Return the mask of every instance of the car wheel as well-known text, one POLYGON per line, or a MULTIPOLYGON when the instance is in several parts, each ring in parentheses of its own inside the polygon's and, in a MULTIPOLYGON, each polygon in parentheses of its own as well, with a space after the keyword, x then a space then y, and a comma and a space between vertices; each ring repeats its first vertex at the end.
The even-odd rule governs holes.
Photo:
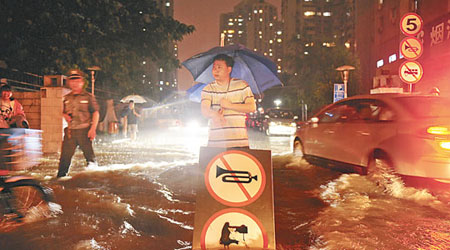
POLYGON ((303 146, 301 142, 298 138, 296 138, 293 143, 293 154, 296 156, 303 156, 304 154, 304 150, 303 146))
POLYGON ((367 172, 367 176, 378 185, 382 187, 387 191, 390 190, 392 191, 396 184, 403 184, 401 179, 394 170, 394 167, 391 160, 387 154, 378 152, 374 154, 371 158, 369 162, 367 172))

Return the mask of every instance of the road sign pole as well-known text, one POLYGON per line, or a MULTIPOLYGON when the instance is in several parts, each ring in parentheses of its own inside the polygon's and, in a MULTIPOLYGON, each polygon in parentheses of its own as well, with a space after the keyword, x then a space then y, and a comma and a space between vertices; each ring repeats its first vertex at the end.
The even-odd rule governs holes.
POLYGON ((347 84, 348 80, 346 79, 344 79, 344 98, 347 98, 347 84))

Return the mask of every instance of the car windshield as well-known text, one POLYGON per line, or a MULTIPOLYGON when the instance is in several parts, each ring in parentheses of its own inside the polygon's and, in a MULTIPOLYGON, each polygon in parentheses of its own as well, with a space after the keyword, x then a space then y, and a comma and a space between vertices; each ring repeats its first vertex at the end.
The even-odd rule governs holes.
POLYGON ((270 110, 268 113, 269 116, 273 118, 279 118, 288 119, 292 119, 294 116, 293 112, 288 110, 270 110))
POLYGON ((418 118, 422 118, 445 117, 450 117, 450 101, 440 97, 426 96, 416 97, 410 96, 412 97, 405 97, 397 98, 397 101, 404 107, 414 116, 418 118))

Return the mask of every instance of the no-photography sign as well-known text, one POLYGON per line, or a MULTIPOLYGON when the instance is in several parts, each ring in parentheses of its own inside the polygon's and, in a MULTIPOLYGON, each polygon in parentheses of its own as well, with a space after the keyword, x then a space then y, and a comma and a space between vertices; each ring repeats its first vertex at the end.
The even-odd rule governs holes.
POLYGON ((236 149, 201 147, 198 172, 196 206, 192 249, 221 249, 226 248, 233 249, 237 248, 260 249, 276 249, 275 234, 272 170, 272 163, 271 152, 267 150, 236 149))

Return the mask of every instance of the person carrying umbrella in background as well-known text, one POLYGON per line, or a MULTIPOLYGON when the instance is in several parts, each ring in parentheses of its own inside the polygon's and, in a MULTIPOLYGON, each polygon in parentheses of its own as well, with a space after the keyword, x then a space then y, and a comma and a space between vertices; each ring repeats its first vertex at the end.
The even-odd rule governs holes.
POLYGON ((218 54, 213 59, 212 73, 215 80, 203 88, 201 95, 201 110, 203 115, 210 119, 209 131, 208 146, 213 147, 224 147, 228 148, 235 147, 249 147, 247 131, 245 124, 246 113, 255 112, 256 106, 254 96, 247 82, 239 79, 231 78, 231 74, 234 63, 233 57, 223 54, 218 54))
MULTIPOLYGON (((126 117, 127 128, 130 135, 130 140, 135 141, 137 136, 138 126, 138 118, 142 116, 138 113, 138 112, 135 107, 135 104, 133 100, 130 100, 129 103, 128 107, 124 109, 123 116, 126 117)), ((124 135, 126 138, 126 131, 124 131, 124 135)))

